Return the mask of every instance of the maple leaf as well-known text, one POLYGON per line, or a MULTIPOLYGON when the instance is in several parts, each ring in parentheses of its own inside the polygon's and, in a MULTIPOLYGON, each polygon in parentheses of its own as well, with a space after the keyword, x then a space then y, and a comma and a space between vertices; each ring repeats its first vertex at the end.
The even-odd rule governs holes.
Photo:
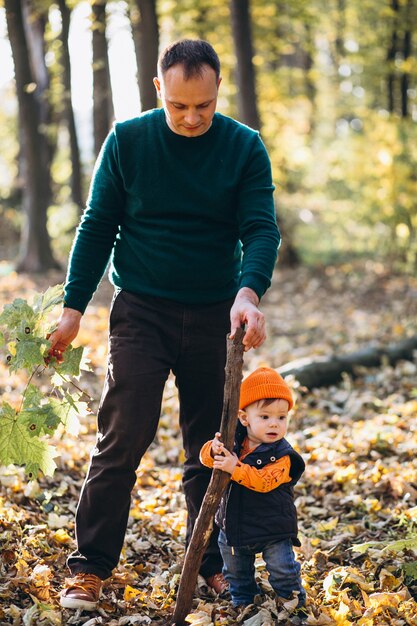
POLYGON ((39 321, 38 330, 41 335, 46 336, 54 331, 57 325, 56 322, 50 323, 47 319, 47 314, 56 306, 63 302, 63 284, 59 284, 48 288, 44 293, 36 295, 33 300, 33 308, 39 317, 39 321))
POLYGON ((28 429, 24 419, 20 421, 20 415, 9 404, 4 402, 0 407, 0 457, 1 461, 4 465, 13 464, 26 466, 25 471, 31 477, 36 476, 40 470, 46 475, 52 476, 56 466, 54 459, 57 455, 54 447, 50 445, 45 441, 36 437, 32 437, 28 429))
POLYGON ((51 403, 54 408, 54 412, 58 416, 66 431, 73 435, 77 436, 80 428, 79 416, 83 416, 87 414, 87 403, 83 402, 80 402, 76 396, 72 396, 69 392, 64 392, 63 397, 60 399, 55 398, 51 399, 51 403))
POLYGON ((66 350, 64 354, 64 360, 60 363, 54 363, 54 367, 57 373, 63 376, 69 375, 77 378, 80 374, 80 368, 83 352, 83 348, 82 346, 74 348, 70 345, 66 350))
POLYGON ((26 336, 28 337, 14 343, 14 347, 15 353, 10 360, 9 366, 11 371, 16 371, 20 369, 25 369, 30 373, 39 365, 43 365, 46 348, 49 346, 49 342, 45 339, 31 336, 26 336))
POLYGON ((86 415, 88 411, 87 403, 79 401, 79 395, 72 395, 67 391, 59 390, 63 397, 50 397, 46 400, 40 390, 31 383, 26 390, 21 412, 19 414, 18 421, 27 427, 31 436, 40 436, 44 434, 52 434, 61 423, 66 431, 74 435, 78 435, 80 425, 78 417, 86 415))
POLYGON ((5 325, 10 335, 14 334, 18 335, 24 335, 27 328, 31 329, 36 325, 39 320, 39 316, 27 302, 25 299, 17 298, 10 304, 6 304, 0 316, 0 325, 5 325))
POLYGON ((19 413, 18 420, 19 424, 25 425, 28 433, 30 437, 38 437, 45 434, 51 434, 58 426, 61 422, 61 420, 52 403, 46 403, 40 406, 33 406, 23 410, 19 413))
POLYGON ((42 294, 36 295, 33 301, 33 307, 34 311, 43 314, 47 312, 55 306, 63 302, 63 284, 57 284, 56 286, 50 287, 42 294))
POLYGON ((32 384, 28 384, 27 389, 26 387, 24 399, 22 407, 23 409, 27 409, 33 406, 39 405, 42 401, 43 395, 39 388, 32 384))

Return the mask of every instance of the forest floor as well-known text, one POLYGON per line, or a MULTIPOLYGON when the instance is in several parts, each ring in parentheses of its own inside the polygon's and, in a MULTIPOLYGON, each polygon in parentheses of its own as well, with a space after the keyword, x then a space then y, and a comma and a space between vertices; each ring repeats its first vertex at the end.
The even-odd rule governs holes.
MULTIPOLYGON (((417 359, 371 369, 359 368, 355 378, 345 376, 340 385, 309 390, 289 379, 297 399, 287 438, 304 457, 307 470, 295 489, 302 546, 297 552, 308 597, 309 626, 358 624, 362 626, 417 624, 417 381, 417 359)), ((0 469, 0 625, 82 625, 166 624, 173 609, 184 550, 185 505, 181 485, 182 448, 178 425, 178 403, 174 381, 170 378, 166 386, 159 431, 137 474, 126 539, 119 566, 105 585, 99 611, 90 614, 59 609, 58 595, 66 573, 65 558, 74 547, 74 512, 95 436, 95 412, 103 383, 107 346, 107 315, 112 289, 104 280, 84 318, 78 342, 88 347, 93 371, 82 376, 80 384, 95 399, 78 437, 68 435, 57 437, 58 467, 53 477, 27 482, 22 469, 10 467, 0 469)), ((245 354, 244 374, 265 363, 276 368, 294 359, 352 352, 367 345, 386 345, 417 333, 417 279, 393 274, 371 261, 360 266, 348 265, 312 271, 304 268, 279 270, 262 306, 268 321, 268 341, 259 349, 245 354)), ((264 593, 255 604, 239 614, 227 600, 212 595, 200 577, 190 622, 196 626, 240 624, 258 626, 285 623, 285 610, 277 612, 262 560, 257 559, 257 575, 264 593)), ((64 280, 58 272, 39 278, 13 274, 7 264, 0 264, 0 307, 18 297, 31 299, 34 293, 64 280)), ((5 366, 0 364, 0 387, 3 395, 16 393, 5 366)))

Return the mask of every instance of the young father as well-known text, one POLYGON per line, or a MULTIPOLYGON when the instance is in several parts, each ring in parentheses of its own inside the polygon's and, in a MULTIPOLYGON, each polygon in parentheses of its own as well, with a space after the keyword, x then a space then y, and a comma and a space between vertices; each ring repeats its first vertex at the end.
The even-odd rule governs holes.
MULTIPOLYGON (((81 494, 76 517, 77 550, 70 555, 68 564, 72 577, 60 596, 63 608, 95 610, 103 582, 117 565, 127 525, 131 494, 140 460, 156 435, 163 391, 169 372, 173 372, 179 392, 180 418, 185 454, 183 485, 188 513, 187 536, 188 541, 212 472, 199 463, 200 447, 218 430, 222 411, 227 333, 246 323, 245 350, 259 347, 265 339, 264 315, 257 309, 260 299, 269 286, 280 239, 275 218, 270 160, 257 132, 215 111, 221 79, 218 55, 206 41, 184 39, 169 46, 160 56, 155 86, 163 106, 128 121, 115 124, 104 143, 94 170, 87 206, 73 243, 65 288, 65 304, 55 332, 51 336, 51 353, 59 360, 78 332, 81 318, 111 259, 110 276, 116 292, 111 306, 108 371, 99 410, 97 442, 81 494)), ((216 593, 226 589, 215 530, 201 566, 201 573, 216 593)))

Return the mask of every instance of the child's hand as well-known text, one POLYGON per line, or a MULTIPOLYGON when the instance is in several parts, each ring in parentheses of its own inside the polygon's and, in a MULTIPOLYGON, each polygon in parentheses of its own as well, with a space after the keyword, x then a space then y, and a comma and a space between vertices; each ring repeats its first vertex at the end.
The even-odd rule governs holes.
POLYGON ((217 432, 211 444, 211 448, 212 456, 214 457, 217 455, 221 455, 223 454, 225 449, 223 444, 220 439, 221 435, 219 432, 217 432))
POLYGON ((239 460, 236 454, 230 452, 222 445, 222 454, 214 456, 213 469, 219 469, 225 472, 232 474, 239 460))

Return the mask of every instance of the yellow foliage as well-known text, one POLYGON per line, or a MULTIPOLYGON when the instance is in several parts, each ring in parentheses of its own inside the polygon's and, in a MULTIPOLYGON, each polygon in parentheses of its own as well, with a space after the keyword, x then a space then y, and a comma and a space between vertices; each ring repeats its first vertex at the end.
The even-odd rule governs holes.
POLYGON ((326 521, 319 522, 316 527, 318 532, 324 532, 328 531, 333 530, 335 529, 339 521, 339 517, 334 517, 336 518, 330 518, 330 520, 326 521))
POLYGON ((357 478, 357 470, 355 464, 349 464, 348 466, 343 468, 337 469, 334 475, 334 480, 338 483, 344 483, 356 480, 357 478))
POLYGON ((139 598, 139 599, 143 600, 144 592, 134 588, 129 585, 126 585, 124 592, 123 597, 126 602, 130 602, 139 598))
POLYGON ((64 528, 59 528, 54 534, 54 538, 56 542, 60 544, 65 545, 69 544, 72 540, 70 536, 64 528))

